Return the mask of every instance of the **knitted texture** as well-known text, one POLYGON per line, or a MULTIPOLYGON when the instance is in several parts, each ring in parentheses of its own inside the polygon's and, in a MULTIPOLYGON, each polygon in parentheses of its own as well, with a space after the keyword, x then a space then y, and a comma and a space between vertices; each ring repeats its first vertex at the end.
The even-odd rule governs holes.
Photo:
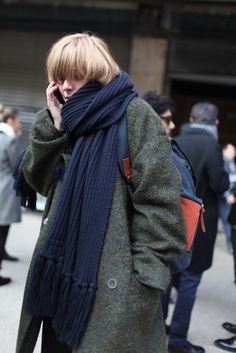
POLYGON ((21 197, 21 206, 34 210, 36 209, 36 202, 37 200, 36 193, 25 180, 21 167, 21 165, 23 162, 25 154, 25 150, 19 157, 16 163, 13 171, 14 185, 15 186, 13 186, 17 196, 21 197))
POLYGON ((65 131, 77 138, 63 180, 62 188, 47 239, 35 261, 28 296, 28 308, 33 315, 50 317, 57 336, 60 341, 66 342, 69 347, 78 347, 85 331, 92 307, 97 286, 97 275, 105 233, 109 217, 115 182, 115 177, 117 161, 117 124, 124 114, 129 103, 138 94, 133 90, 133 86, 126 73, 122 72, 105 87, 96 82, 87 84, 74 94, 62 108, 62 120, 65 131))

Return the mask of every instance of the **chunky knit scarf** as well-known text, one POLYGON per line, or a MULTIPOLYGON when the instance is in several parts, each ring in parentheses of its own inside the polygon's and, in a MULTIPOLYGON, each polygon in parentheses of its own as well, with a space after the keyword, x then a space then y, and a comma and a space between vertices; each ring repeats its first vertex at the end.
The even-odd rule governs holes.
POLYGON ((118 122, 125 113, 129 102, 138 94, 133 90, 133 86, 126 73, 122 72, 107 85, 103 86, 96 82, 88 83, 76 92, 64 105, 62 109, 62 120, 65 131, 77 138, 63 180, 58 202, 45 243, 37 255, 34 265, 27 300, 29 311, 34 315, 51 318, 54 329, 59 340, 66 343, 70 347, 78 347, 87 326, 97 287, 97 276, 101 254, 112 202, 117 166, 118 122))

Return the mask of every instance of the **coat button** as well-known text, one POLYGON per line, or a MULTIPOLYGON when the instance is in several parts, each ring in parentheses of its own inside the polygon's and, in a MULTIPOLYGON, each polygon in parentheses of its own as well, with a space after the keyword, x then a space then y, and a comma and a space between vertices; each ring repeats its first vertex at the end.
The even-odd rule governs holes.
POLYGON ((43 225, 47 225, 48 221, 48 218, 45 218, 43 221, 43 225))
POLYGON ((115 289, 117 286, 117 280, 114 278, 112 278, 108 280, 108 287, 111 289, 115 289))

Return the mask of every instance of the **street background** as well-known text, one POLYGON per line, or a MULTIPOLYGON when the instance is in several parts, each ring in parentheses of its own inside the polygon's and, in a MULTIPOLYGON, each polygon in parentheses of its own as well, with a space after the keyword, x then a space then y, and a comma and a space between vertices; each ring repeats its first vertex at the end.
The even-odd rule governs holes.
MULTIPOLYGON (((213 345, 213 341, 217 338, 226 338, 232 335, 226 332, 221 326, 224 321, 236 323, 236 286, 234 282, 233 271, 233 260, 232 255, 227 251, 224 233, 219 230, 216 244, 213 267, 210 270, 206 271, 200 285, 195 306, 192 315, 189 336, 189 340, 194 344, 201 345, 206 349, 206 353, 217 353, 224 352, 213 345)), ((0 353, 14 353, 22 299, 25 281, 33 249, 38 236, 42 214, 39 212, 34 213, 27 211, 23 211, 22 223, 11 225, 9 239, 7 245, 7 249, 10 254, 19 257, 20 261, 16 263, 12 263, 7 261, 3 261, 2 275, 12 277, 12 283, 8 285, 0 287, 0 353)), ((35 348, 35 353, 40 353, 40 341, 35 348)), ((170 313, 173 309, 172 303, 170 313)))

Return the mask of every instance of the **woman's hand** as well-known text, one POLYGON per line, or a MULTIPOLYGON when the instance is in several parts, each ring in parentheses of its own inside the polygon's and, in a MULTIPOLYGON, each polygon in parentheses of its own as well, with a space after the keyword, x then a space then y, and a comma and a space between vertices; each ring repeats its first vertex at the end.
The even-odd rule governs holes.
POLYGON ((59 102, 54 95, 54 92, 59 89, 59 85, 52 81, 47 88, 46 93, 47 100, 47 104, 54 122, 54 126, 59 130, 62 130, 62 121, 61 114, 62 104, 59 103, 59 102))

